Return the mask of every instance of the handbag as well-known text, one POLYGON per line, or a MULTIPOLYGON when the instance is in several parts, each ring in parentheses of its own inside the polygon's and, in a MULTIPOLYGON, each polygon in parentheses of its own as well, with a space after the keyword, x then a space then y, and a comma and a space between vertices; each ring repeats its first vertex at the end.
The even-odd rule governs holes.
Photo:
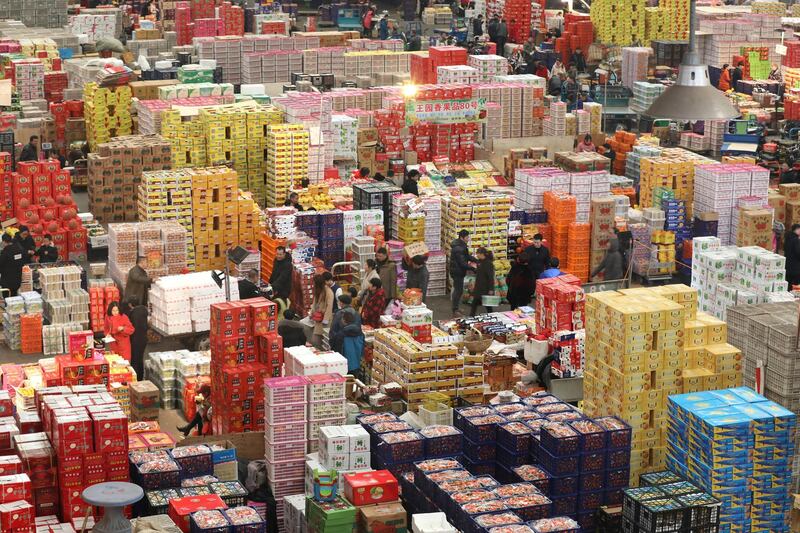
POLYGON ((322 322, 324 318, 324 313, 321 311, 313 311, 311 315, 311 320, 315 322, 322 322))

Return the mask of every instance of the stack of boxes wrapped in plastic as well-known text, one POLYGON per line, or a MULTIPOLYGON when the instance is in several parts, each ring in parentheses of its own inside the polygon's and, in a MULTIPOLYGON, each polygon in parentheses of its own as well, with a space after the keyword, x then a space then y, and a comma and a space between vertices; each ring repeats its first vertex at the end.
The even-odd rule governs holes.
POLYGON ((575 377, 583 374, 585 363, 585 335, 584 331, 585 313, 585 296, 577 277, 568 274, 554 278, 540 279, 536 281, 535 307, 537 312, 537 332, 547 334, 554 350, 553 374, 561 377, 575 377))
POLYGON ((588 295, 586 302, 586 368, 584 374, 585 413, 590 416, 608 411, 626 420, 633 428, 633 448, 631 464, 631 480, 638 479, 639 473, 665 467, 667 438, 665 427, 668 414, 664 400, 667 396, 741 385, 742 378, 741 352, 727 343, 727 329, 725 323, 705 314, 697 314, 697 291, 679 284, 649 289, 632 289, 588 295))
MULTIPOLYGON (((166 335, 175 335, 184 333, 208 331, 210 327, 209 305, 225 302, 226 293, 224 287, 218 286, 209 272, 197 272, 187 274, 164 276, 155 281, 149 292, 149 301, 151 309, 150 323, 153 328, 166 335)), ((238 299, 238 284, 231 282, 230 289, 232 299, 238 299)))
POLYGON ((93 149, 100 143, 108 142, 112 138, 132 134, 132 120, 130 112, 131 106, 131 89, 126 85, 114 87, 100 87, 95 83, 88 83, 84 88, 84 115, 86 124, 87 141, 93 149))
POLYGON ((152 277, 177 274, 183 271, 187 266, 186 233, 180 225, 174 222, 154 223, 137 223, 109 224, 109 275, 120 286, 125 286, 130 269, 136 264, 139 257, 146 259, 146 269, 152 277))
POLYGON ((668 448, 668 462, 670 469, 692 481, 721 501, 720 516, 720 529, 725 531, 746 530, 788 531, 792 505, 791 490, 791 467, 796 426, 796 414, 745 387, 669 397, 668 448))
POLYGON ((729 306, 785 301, 790 298, 788 283, 785 279, 785 258, 777 254, 756 246, 746 247, 724 247, 718 237, 698 237, 692 240, 692 286, 698 289, 699 309, 724 320, 729 306))

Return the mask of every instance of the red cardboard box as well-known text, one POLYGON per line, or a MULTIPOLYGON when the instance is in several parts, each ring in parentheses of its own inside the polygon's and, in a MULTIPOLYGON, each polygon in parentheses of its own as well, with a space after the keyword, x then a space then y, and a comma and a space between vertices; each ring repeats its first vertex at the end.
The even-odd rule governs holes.
POLYGON ((104 452, 127 451, 127 418, 123 411, 112 412, 92 415, 94 440, 94 449, 98 452, 104 452))
POLYGON ((396 478, 387 470, 379 470, 377 471, 344 475, 345 489, 345 496, 353 505, 358 506, 371 505, 380 503, 397 501, 399 497, 399 486, 396 478))
POLYGON ((22 474, 22 464, 21 460, 18 456, 14 455, 10 455, 6 456, 0 456, 0 476, 5 476, 18 474, 22 474))
POLYGON ((0 505, 0 530, 7 532, 12 531, 16 532, 24 528, 28 528, 34 526, 34 509, 32 505, 25 501, 16 501, 11 503, 5 503, 0 505))
POLYGON ((190 529, 189 520, 189 515, 194 512, 202 510, 213 510, 224 509, 228 508, 218 495, 209 495, 175 498, 169 501, 169 506, 168 515, 173 521, 184 533, 188 533, 190 529))
POLYGON ((0 503, 4 503, 13 502, 19 500, 26 500, 30 501, 32 497, 32 491, 31 480, 27 474, 14 474, 16 475, 0 476, 0 503))

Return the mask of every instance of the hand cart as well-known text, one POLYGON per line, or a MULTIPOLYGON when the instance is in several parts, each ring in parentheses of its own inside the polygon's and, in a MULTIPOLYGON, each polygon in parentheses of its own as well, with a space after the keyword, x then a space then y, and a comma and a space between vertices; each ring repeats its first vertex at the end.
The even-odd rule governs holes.
POLYGON ((351 285, 355 287, 357 291, 360 291, 361 281, 361 273, 363 269, 361 263, 357 261, 347 261, 334 263, 330 269, 334 282, 338 284, 345 294, 351 285))
POLYGON ((210 344, 209 331, 189 332, 172 335, 168 335, 150 323, 149 326, 148 342, 157 343, 165 339, 173 339, 181 343, 187 349, 194 351, 205 351, 210 350, 210 344))

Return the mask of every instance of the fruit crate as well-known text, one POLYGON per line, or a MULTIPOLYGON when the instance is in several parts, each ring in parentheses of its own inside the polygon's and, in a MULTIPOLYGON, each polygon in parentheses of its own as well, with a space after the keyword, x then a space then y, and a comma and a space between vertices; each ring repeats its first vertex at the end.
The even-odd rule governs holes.
POLYGON ((554 457, 563 457, 577 454, 580 449, 580 435, 566 423, 551 423, 545 425, 541 428, 540 435, 541 446, 540 452, 547 452, 554 457))
POLYGON ((464 450, 463 437, 463 433, 451 425, 435 425, 422 428, 419 432, 425 439, 424 449, 426 457, 434 458, 441 457, 452 457, 461 455, 464 450))

